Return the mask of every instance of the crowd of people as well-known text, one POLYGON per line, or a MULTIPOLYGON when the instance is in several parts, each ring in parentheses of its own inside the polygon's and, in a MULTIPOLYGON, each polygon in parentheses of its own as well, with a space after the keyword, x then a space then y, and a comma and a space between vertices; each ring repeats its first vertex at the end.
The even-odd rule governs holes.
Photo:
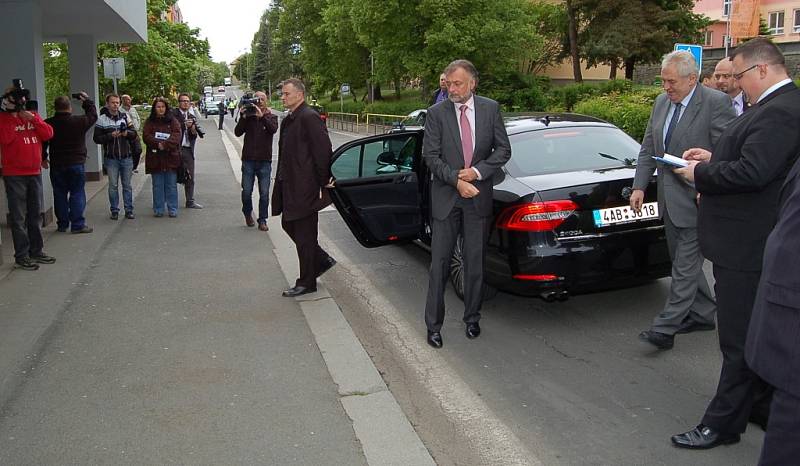
MULTIPOLYGON (((781 51, 768 40, 754 39, 736 47, 731 56, 720 61, 706 83, 702 82, 693 55, 681 50, 665 55, 661 67, 663 93, 656 99, 641 146, 629 205, 640 211, 648 184, 657 169, 658 200, 672 262, 672 278, 666 304, 638 338, 662 351, 674 348, 676 334, 717 330, 723 361, 717 389, 699 425, 670 439, 677 448, 704 449, 737 442, 750 421, 766 430, 760 464, 793 464, 800 455, 800 278, 797 268, 800 258, 800 161, 800 91, 789 77, 781 51), (685 160, 679 168, 658 164, 657 159, 671 153, 685 160), (704 260, 712 261, 715 284, 713 294, 703 271, 704 260)), ((55 99, 56 115, 46 121, 6 93, 0 115, 0 143, 17 267, 30 271, 56 260, 44 253, 39 221, 42 166, 50 165, 58 230, 92 233, 83 216, 84 194, 85 133, 94 127, 93 140, 103 146, 111 220, 119 219, 119 185, 121 181, 125 219, 135 219, 130 179, 139 152, 139 131, 145 144, 145 170, 152 178, 154 216, 178 216, 178 180, 184 184, 185 208, 202 209, 194 197, 194 150, 197 137, 204 137, 187 93, 178 95, 178 109, 171 109, 168 99, 157 97, 143 125, 130 114, 130 98, 109 93, 99 114, 86 93, 77 94, 85 115, 74 116, 68 96, 55 99)), ((468 60, 455 60, 444 70, 427 114, 423 158, 431 174, 432 223, 431 264, 425 312, 428 345, 438 349, 444 345, 441 332, 445 311, 444 289, 456 237, 462 235, 465 273, 464 321, 466 338, 480 337, 484 249, 492 210, 493 175, 512 157, 498 102, 474 94, 479 73, 468 60), (441 136, 447 127, 457 130, 456 137, 441 136)), ((279 133, 279 156, 271 202, 274 215, 281 215, 281 225, 296 245, 300 271, 297 281, 282 294, 291 298, 316 291, 316 279, 337 263, 318 244, 318 212, 330 203, 332 146, 324 122, 305 102, 305 86, 299 79, 284 81, 281 98, 288 113, 279 125, 264 92, 256 92, 239 111, 234 133, 244 137, 242 156, 242 211, 246 225, 267 232, 273 137, 279 133), (257 218, 253 218, 252 191, 257 178, 259 195, 257 218)))

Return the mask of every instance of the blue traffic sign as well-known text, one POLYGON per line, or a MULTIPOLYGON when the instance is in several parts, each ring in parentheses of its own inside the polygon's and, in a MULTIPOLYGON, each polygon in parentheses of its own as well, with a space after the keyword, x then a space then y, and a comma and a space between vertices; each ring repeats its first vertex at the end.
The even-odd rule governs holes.
POLYGON ((693 55, 697 65, 698 69, 698 76, 702 71, 702 46, 693 44, 675 44, 674 49, 675 51, 680 50, 684 50, 689 51, 693 55))

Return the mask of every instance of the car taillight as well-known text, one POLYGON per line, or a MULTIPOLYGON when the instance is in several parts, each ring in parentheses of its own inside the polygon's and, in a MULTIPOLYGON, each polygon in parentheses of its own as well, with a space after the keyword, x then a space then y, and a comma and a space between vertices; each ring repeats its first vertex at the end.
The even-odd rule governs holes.
POLYGON ((571 200, 558 200, 523 204, 510 207, 501 213, 496 223, 497 227, 501 229, 520 231, 550 231, 556 228, 579 207, 571 200))
POLYGON ((559 280, 559 277, 557 275, 549 274, 538 274, 534 275, 528 274, 516 274, 512 277, 518 280, 541 281, 552 281, 559 280))

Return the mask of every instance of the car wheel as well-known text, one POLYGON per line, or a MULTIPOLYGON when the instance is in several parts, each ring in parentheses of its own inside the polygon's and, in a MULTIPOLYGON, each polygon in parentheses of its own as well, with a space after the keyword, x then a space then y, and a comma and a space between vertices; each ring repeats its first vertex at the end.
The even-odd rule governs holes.
MULTIPOLYGON (((457 296, 463 301, 464 297, 463 248, 463 239, 460 234, 457 238, 453 253, 451 260, 450 273, 450 279, 457 296)), ((483 282, 482 297, 483 301, 489 300, 495 297, 498 291, 497 289, 483 282)))

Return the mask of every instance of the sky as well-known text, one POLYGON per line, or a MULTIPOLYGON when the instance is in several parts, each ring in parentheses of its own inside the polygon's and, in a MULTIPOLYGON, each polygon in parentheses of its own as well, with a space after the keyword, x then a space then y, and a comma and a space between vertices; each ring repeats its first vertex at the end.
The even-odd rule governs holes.
POLYGON ((248 49, 255 33, 258 29, 261 16, 264 10, 268 8, 270 0, 178 0, 178 5, 183 15, 184 22, 191 28, 200 28, 199 36, 208 40, 212 59, 216 62, 224 61, 228 63, 243 53, 243 49, 248 49))

